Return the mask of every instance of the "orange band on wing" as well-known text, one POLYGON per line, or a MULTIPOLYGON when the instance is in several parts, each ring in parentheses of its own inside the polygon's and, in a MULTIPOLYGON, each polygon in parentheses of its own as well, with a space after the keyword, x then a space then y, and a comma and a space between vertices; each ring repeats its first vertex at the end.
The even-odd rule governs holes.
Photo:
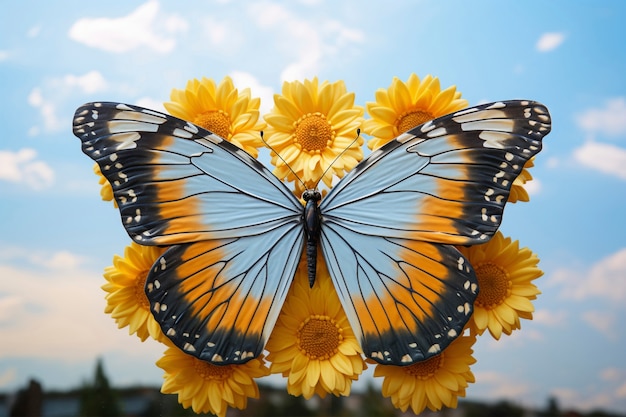
MULTIPOLYGON (((433 242, 439 241, 443 243, 454 244, 450 236, 456 236, 459 232, 455 220, 464 218, 464 208, 465 204, 458 201, 444 199, 427 196, 419 201, 419 205, 415 211, 417 218, 416 224, 419 224, 420 230, 435 231, 426 233, 423 239, 433 242), (445 235, 440 240, 436 238, 438 234, 445 235)), ((412 234, 406 238, 418 238, 421 236, 416 236, 412 234)))
POLYGON ((189 246, 183 257, 184 262, 177 268, 177 274, 186 278, 181 281, 180 286, 184 302, 188 304, 194 317, 201 321, 206 323, 206 327, 212 331, 220 327, 226 327, 233 328, 244 334, 252 332, 261 333, 268 315, 271 304, 271 297, 258 298, 251 294, 244 294, 239 286, 240 279, 233 280, 227 273, 229 254, 219 247, 229 242, 222 240, 212 240, 189 246))
POLYGON ((433 313, 433 307, 441 298, 440 294, 446 291, 445 278, 448 274, 447 268, 441 263, 442 258, 435 246, 417 241, 404 241, 405 246, 401 250, 397 258, 402 260, 398 265, 396 276, 382 284, 376 291, 365 299, 357 297, 353 297, 355 308, 365 334, 385 332, 398 327, 398 323, 405 323, 410 330, 417 332, 417 323, 427 320, 433 313))

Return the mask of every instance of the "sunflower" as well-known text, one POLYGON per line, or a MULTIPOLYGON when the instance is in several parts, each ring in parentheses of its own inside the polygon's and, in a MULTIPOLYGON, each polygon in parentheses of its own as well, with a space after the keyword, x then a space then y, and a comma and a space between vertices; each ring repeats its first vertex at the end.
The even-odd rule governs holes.
POLYGON ((100 166, 96 162, 93 167, 93 171, 99 178, 99 183, 101 186, 100 194, 103 201, 113 201, 114 207, 118 207, 116 200, 114 199, 112 186, 104 176, 101 171, 100 166))
POLYGON ((323 398, 328 394, 349 396, 352 381, 357 379, 366 366, 361 356, 361 348, 348 322, 323 260, 317 263, 317 274, 314 286, 310 289, 307 272, 306 263, 303 257, 274 329, 266 346, 268 353, 268 360, 272 362, 271 373, 279 373, 288 378, 287 389, 290 394, 308 399, 317 394, 323 398))
POLYGON ((524 202, 528 202, 530 199, 528 193, 525 189, 523 185, 532 180, 533 178, 528 170, 534 166, 534 157, 527 161, 522 170, 519 176, 514 180, 510 193, 508 201, 510 203, 514 203, 519 201, 524 202))
POLYGON ((265 117, 268 127, 265 132, 267 141, 272 150, 272 163, 276 168, 273 173, 281 180, 295 181, 296 192, 303 192, 302 180, 305 188, 314 188, 320 180, 330 188, 334 174, 340 178, 363 158, 362 138, 356 135, 362 123, 364 111, 362 107, 354 105, 355 93, 348 93, 344 81, 331 82, 325 81, 320 84, 316 77, 312 80, 285 82, 282 88, 282 95, 274 95, 275 108, 265 117), (296 176, 301 180, 296 182, 296 176))
POLYGON ((259 114, 260 98, 251 98, 250 88, 246 88, 240 92, 235 88, 231 77, 225 77, 218 86, 213 80, 204 77, 200 80, 193 79, 188 82, 184 90, 173 89, 170 97, 171 101, 163 104, 170 114, 198 125, 233 143, 247 152, 254 157, 258 157, 258 148, 264 146, 262 141, 260 132, 264 129, 264 123, 259 120, 259 114))
POLYGON ((531 281, 544 274, 537 266, 539 259, 529 248, 519 248, 519 242, 504 237, 501 232, 497 232, 489 242, 475 246, 458 248, 469 261, 475 270, 478 281, 479 293, 474 305, 474 310, 470 323, 470 329, 478 335, 482 334, 487 328, 495 339, 499 339, 503 332, 508 335, 514 330, 520 328, 520 318, 531 319, 534 308, 531 300, 535 300, 540 291, 531 281))
POLYGON ((393 405, 404 412, 410 407, 415 414, 420 414, 426 407, 434 411, 439 410, 444 406, 453 408, 457 406, 458 396, 464 397, 467 386, 475 381, 474 376, 469 367, 476 362, 472 355, 472 347, 476 339, 475 335, 462 335, 453 341, 443 352, 424 361, 418 362, 408 366, 377 365, 374 371, 374 377, 384 377, 382 388, 383 396, 390 397, 393 405))
POLYGON ((225 417, 228 406, 244 410, 247 405, 247 398, 259 398, 259 390, 254 378, 259 378, 269 374, 262 355, 243 364, 236 364, 217 366, 187 354, 175 347, 169 347, 165 352, 163 357, 156 362, 157 366, 164 370, 164 382, 160 391, 165 394, 178 394, 178 401, 185 408, 191 407, 195 413, 212 413, 221 417, 225 417))
POLYGON ((366 103, 367 112, 372 117, 363 124, 363 132, 374 137, 368 141, 368 148, 376 149, 401 134, 428 121, 464 108, 468 106, 467 100, 461 98, 461 93, 456 91, 456 86, 451 86, 441 92, 439 78, 428 75, 422 80, 415 74, 411 74, 406 83, 394 77, 388 89, 377 89, 375 96, 377 101, 366 103))
POLYGON ((113 259, 113 265, 105 268, 104 277, 107 282, 101 287, 106 293, 105 299, 107 303, 104 312, 111 315, 121 329, 129 325, 129 334, 136 334, 143 342, 149 336, 157 340, 164 339, 159 325, 150 312, 150 305, 144 290, 147 276, 156 259, 163 253, 164 249, 152 246, 142 246, 133 242, 125 248, 123 257, 115 255, 113 259))

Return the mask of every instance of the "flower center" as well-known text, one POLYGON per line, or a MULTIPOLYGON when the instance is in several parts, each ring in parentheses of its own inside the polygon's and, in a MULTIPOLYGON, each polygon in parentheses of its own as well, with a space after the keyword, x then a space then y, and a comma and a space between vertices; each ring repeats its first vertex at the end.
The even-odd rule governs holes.
POLYGON ((300 350, 311 359, 328 359, 338 351, 338 347, 343 339, 342 330, 330 317, 318 315, 314 315, 309 317, 302 322, 298 330, 297 341, 300 350))
POLYGON ((443 364, 443 354, 439 354, 428 359, 424 361, 418 362, 412 365, 405 367, 404 369, 408 374, 421 380, 425 380, 430 378, 440 369, 443 364))
POLYGON ((403 133, 412 129, 430 120, 434 119, 434 116, 430 113, 417 110, 417 111, 406 112, 398 118, 395 124, 398 128, 398 132, 403 133))
POLYGON ((229 139, 230 129, 230 118, 228 114, 221 110, 212 110, 200 114, 195 117, 193 123, 202 127, 225 139, 229 139))
POLYGON ((484 308, 489 309, 494 308, 501 304, 510 294, 512 284, 506 270, 495 264, 489 262, 478 265, 475 269, 479 287, 479 293, 476 300, 476 304, 484 308))
POLYGON ((220 366, 214 365, 208 362, 195 358, 193 358, 194 362, 194 368, 198 376, 206 380, 224 380, 230 377, 233 373, 233 369, 231 365, 220 366))
POLYGON ((141 272, 136 276, 135 281, 135 294, 136 300, 138 304, 142 309, 146 310, 150 310, 150 304, 146 295, 145 290, 146 279, 149 271, 146 270, 141 272))
POLYGON ((300 145, 302 149, 309 151, 318 152, 328 147, 334 139, 335 133, 324 115, 318 112, 307 114, 301 117, 296 123, 294 138, 295 142, 300 145))

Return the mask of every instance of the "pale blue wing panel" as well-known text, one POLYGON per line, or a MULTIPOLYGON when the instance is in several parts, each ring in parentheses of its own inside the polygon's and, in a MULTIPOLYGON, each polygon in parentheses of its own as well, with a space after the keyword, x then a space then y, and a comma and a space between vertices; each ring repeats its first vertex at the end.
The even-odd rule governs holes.
POLYGON ((262 352, 277 319, 301 256, 303 244, 303 229, 298 225, 271 230, 262 235, 224 239, 218 239, 174 246, 168 249, 156 262, 146 281, 146 293, 150 301, 151 309, 163 331, 180 349, 201 359, 220 365, 245 362, 256 357, 262 352))
MULTIPOLYGON (((514 180, 520 173, 525 163, 541 149, 541 140, 550 130, 550 119, 547 109, 539 103, 527 101, 508 101, 473 107, 429 122, 402 135, 374 152, 351 171, 332 189, 320 205, 323 226, 332 223, 365 234, 412 239, 451 244, 472 244, 486 241, 499 227, 504 207, 514 180)), ((361 247, 354 241, 354 247, 361 247)))
POLYGON ((123 224, 131 237, 139 243, 164 245, 260 234, 281 227, 301 223, 302 206, 285 185, 247 153, 219 137, 190 123, 158 112, 124 104, 110 103, 90 103, 78 109, 74 119, 74 133, 81 139, 84 152, 98 163, 103 174, 112 185, 115 198, 119 206, 123 224))
POLYGON ((332 279, 352 328, 360 342, 366 356, 380 363, 398 365, 408 365, 428 358, 439 353, 461 333, 472 312, 472 306, 477 293, 477 281, 469 262, 452 246, 412 240, 365 235, 333 223, 322 228, 321 247, 332 279))

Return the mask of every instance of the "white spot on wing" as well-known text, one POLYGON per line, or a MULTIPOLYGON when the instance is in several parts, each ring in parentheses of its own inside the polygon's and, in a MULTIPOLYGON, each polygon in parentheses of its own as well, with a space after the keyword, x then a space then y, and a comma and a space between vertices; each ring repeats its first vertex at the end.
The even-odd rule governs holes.
POLYGON ((197 126, 194 125, 188 122, 187 121, 186 127, 185 125, 184 129, 194 134, 197 134, 199 131, 197 127, 197 126))
POLYGON ((443 127, 439 127, 427 133, 427 136, 430 138, 442 136, 446 134, 447 132, 447 130, 443 127))
POLYGON ((484 130, 479 134, 479 138, 485 141, 483 144, 484 147, 489 148, 496 149, 500 149, 504 148, 504 142, 511 138, 510 134, 508 133, 497 131, 484 130))
MULTIPOLYGON (((115 134, 110 136, 109 139, 119 144, 115 147, 116 150, 133 149, 137 147, 136 141, 138 141, 141 137, 139 133, 135 131, 123 131, 125 132, 115 134)), ((110 125, 109 128, 113 134, 114 133, 118 130, 112 129, 110 125)))
POLYGON ((428 353, 436 353, 440 352, 441 349, 439 344, 434 344, 428 349, 428 353))
POLYGON ((495 102, 486 109, 499 109, 507 107, 505 106, 507 105, 503 102, 495 102))
POLYGON ((415 138, 416 136, 411 134, 405 133, 403 133, 397 137, 396 138, 397 141, 401 143, 404 143, 415 138))
POLYGON ((435 128, 435 127, 432 122, 433 121, 428 121, 421 127, 421 131, 424 133, 425 133, 429 132, 435 128))
POLYGON ((187 139, 191 139, 193 136, 193 134, 186 130, 178 128, 176 128, 173 132, 173 133, 175 136, 187 139))

